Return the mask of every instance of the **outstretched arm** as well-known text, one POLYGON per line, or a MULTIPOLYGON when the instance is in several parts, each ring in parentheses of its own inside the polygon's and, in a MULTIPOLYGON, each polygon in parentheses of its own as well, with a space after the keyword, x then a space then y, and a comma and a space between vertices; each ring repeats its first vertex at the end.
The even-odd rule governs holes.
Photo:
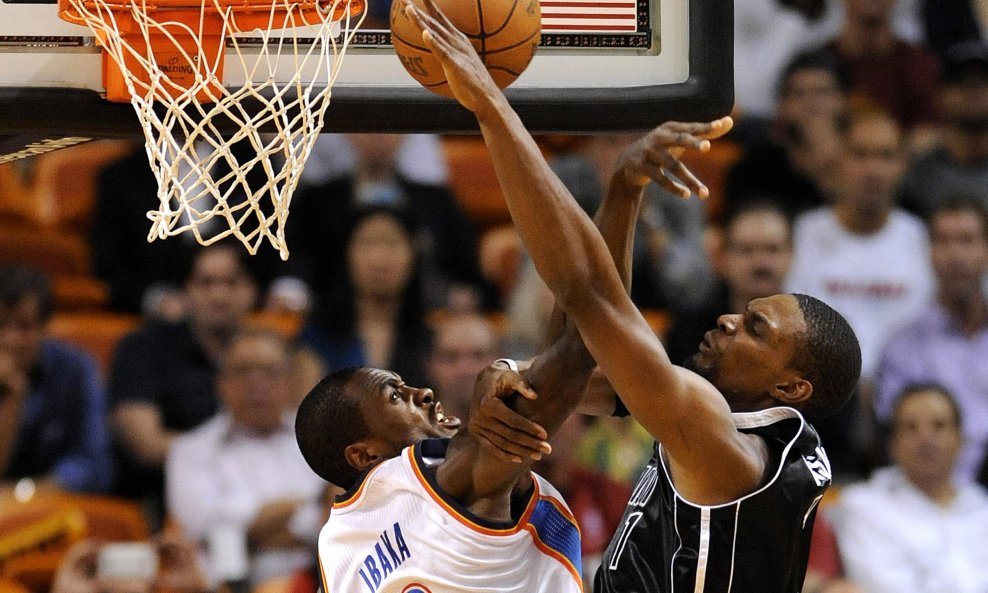
MULTIPOLYGON (((406 12, 423 30, 423 40, 442 63, 451 89, 461 104, 475 113, 487 144, 514 223, 540 275, 579 330, 596 361, 634 417, 665 446, 677 484, 694 502, 711 504, 725 502, 753 490, 761 478, 767 460, 764 446, 736 431, 726 402, 711 384, 696 375, 672 365, 656 336, 629 298, 601 236, 545 162, 534 141, 490 77, 465 36, 454 28, 431 1, 426 12, 406 2, 406 12)), ((731 128, 728 118, 705 124, 675 124, 664 132, 716 139, 731 128)), ((649 163, 665 178, 665 171, 684 179, 683 166, 669 150, 648 154, 649 163)), ((701 139, 697 148, 706 150, 710 142, 701 139)))

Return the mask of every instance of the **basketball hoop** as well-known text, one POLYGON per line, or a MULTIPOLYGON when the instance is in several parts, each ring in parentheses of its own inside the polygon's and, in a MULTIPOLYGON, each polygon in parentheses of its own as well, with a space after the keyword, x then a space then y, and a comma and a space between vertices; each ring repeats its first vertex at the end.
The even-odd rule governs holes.
POLYGON ((254 254, 266 238, 287 259, 284 229, 292 194, 322 126, 333 86, 349 43, 363 19, 364 0, 59 0, 60 18, 90 27, 103 51, 104 84, 108 101, 130 101, 142 125, 150 165, 158 182, 159 209, 148 212, 152 226, 147 240, 162 239, 188 231, 204 246, 233 234, 254 254), (261 187, 251 187, 246 176, 267 177, 261 187), (247 157, 231 150, 235 144, 250 146, 247 157), (222 81, 235 75, 238 82, 228 88, 222 81))

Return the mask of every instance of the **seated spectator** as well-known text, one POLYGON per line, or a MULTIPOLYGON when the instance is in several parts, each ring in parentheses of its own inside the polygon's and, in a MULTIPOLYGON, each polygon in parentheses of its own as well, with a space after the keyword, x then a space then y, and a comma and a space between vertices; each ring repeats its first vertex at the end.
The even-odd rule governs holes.
POLYGON ((855 0, 843 0, 844 12, 843 26, 837 36, 823 47, 824 51, 836 57, 852 75, 851 95, 871 107, 889 111, 906 133, 910 150, 929 145, 936 122, 935 93, 940 74, 940 62, 934 54, 899 37, 894 28, 893 17, 897 2, 890 0, 869 1, 855 0))
POLYGON ((106 396, 96 363, 90 355, 73 346, 46 336, 46 325, 54 311, 53 297, 49 278, 40 270, 18 265, 0 265, 0 498, 6 498, 20 479, 29 491, 53 489, 81 492, 103 492, 109 488, 112 476, 109 433, 106 423, 106 396))
POLYGON ((247 580, 251 585, 289 574, 308 564, 318 533, 322 512, 320 501, 327 484, 309 469, 296 444, 293 421, 297 398, 289 391, 291 363, 290 351, 282 339, 273 333, 256 331, 237 334, 221 359, 216 385, 224 410, 205 424, 174 439, 166 461, 167 510, 188 537, 202 544, 207 553, 207 572, 214 582, 247 580), (247 564, 230 563, 229 558, 247 558, 247 564))
POLYGON ((962 442, 962 414, 951 394, 941 387, 932 385, 907 386, 892 408, 889 448, 894 465, 877 471, 868 482, 845 487, 837 501, 828 509, 837 537, 847 575, 869 593, 909 592, 922 593, 981 593, 988 590, 988 547, 984 536, 988 533, 988 492, 976 484, 958 484, 953 478, 954 467, 962 442))
POLYGON ((425 302, 430 307, 445 307, 450 291, 472 293, 475 309, 486 305, 494 290, 483 282, 479 267, 476 230, 447 185, 447 172, 438 138, 432 135, 370 134, 321 136, 314 150, 328 162, 311 159, 306 169, 306 185, 299 189, 293 199, 289 233, 292 238, 292 255, 289 264, 295 275, 307 283, 317 296, 325 294, 344 276, 345 235, 350 212, 368 206, 387 206, 405 211, 415 228, 414 242, 418 245, 425 302))
POLYGON ((348 231, 344 234, 346 274, 326 293, 300 334, 300 341, 321 357, 329 373, 349 366, 369 366, 392 369, 411 384, 423 384, 425 377, 425 358, 430 346, 431 332, 425 324, 419 254, 415 245, 416 230, 411 220, 403 211, 392 206, 377 205, 361 208, 352 214, 348 231))
POLYGON ((861 380, 856 398, 836 416, 815 425, 827 447, 837 481, 860 476, 881 457, 874 429, 871 401, 880 352, 892 333, 917 315, 930 298, 933 286, 927 234, 920 220, 895 206, 895 190, 904 168, 905 148, 898 126, 891 117, 880 112, 853 113, 842 138, 844 146, 838 170, 836 201, 833 206, 807 212, 798 218, 794 227, 794 253, 792 266, 785 287, 786 291, 814 296, 828 303, 841 313, 852 326, 860 342, 862 359, 861 380))
POLYGON ((942 128, 940 145, 918 156, 908 168, 900 189, 900 203, 905 208, 924 218, 943 199, 953 193, 963 192, 978 197, 988 208, 988 99, 988 41, 976 41, 953 47, 947 55, 942 82, 938 92, 942 128))
POLYGON ((150 523, 155 527, 162 517, 164 460, 172 441, 178 434, 193 429, 213 416, 219 407, 214 387, 217 363, 223 356, 233 335, 240 329, 256 298, 255 284, 246 267, 246 252, 239 243, 222 242, 197 250, 187 268, 187 277, 183 283, 188 309, 187 318, 178 323, 153 322, 122 339, 114 355, 109 386, 112 420, 118 447, 117 494, 146 503, 150 523))
POLYGON ((435 326, 432 346, 427 363, 428 378, 427 382, 433 389, 438 399, 443 402, 444 413, 457 417, 466 422, 469 418, 477 375, 493 361, 502 355, 499 339, 494 327, 488 319, 476 313, 451 313, 441 318, 435 326))
POLYGON ((673 322, 665 341, 669 359, 676 363, 682 363, 695 354, 706 332, 717 325, 717 318, 726 313, 742 313, 750 300, 780 293, 791 263, 792 253, 791 222, 779 205, 770 201, 748 203, 733 211, 726 222, 720 247, 715 258, 715 266, 721 278, 713 295, 702 307, 674 313, 673 322))
POLYGON ((864 112, 853 115, 842 138, 845 148, 839 167, 835 205, 806 213, 797 219, 794 229, 794 258, 786 286, 786 291, 803 293, 820 298, 841 312, 851 324, 862 344, 862 379, 873 381, 881 348, 890 334, 917 313, 932 293, 932 275, 929 262, 929 242, 922 221, 895 206, 895 190, 903 172, 905 153, 899 127, 890 117, 880 112, 864 112))
POLYGON ((956 478, 966 481, 975 479, 988 447, 988 300, 982 290, 982 280, 988 272, 988 211, 978 199, 958 197, 942 202, 935 208, 928 221, 931 243, 931 259, 936 278, 936 295, 921 314, 892 336, 882 352, 874 409, 880 422, 889 421, 894 399, 907 384, 919 382, 933 382, 943 385, 953 393, 965 416, 964 441, 956 466, 956 478))
POLYGON ((849 74, 833 56, 818 51, 799 53, 786 65, 777 84, 776 112, 765 141, 751 147, 728 172, 725 191, 725 215, 729 217, 732 210, 743 206, 745 202, 769 197, 779 202, 791 216, 830 203, 834 173, 840 150, 838 126, 846 111, 848 95, 851 83, 849 74))
POLYGON ((757 142, 763 138, 776 107, 772 91, 791 56, 804 47, 813 22, 819 21, 826 7, 822 0, 801 1, 773 0, 749 0, 734 3, 734 46, 735 98, 738 114, 736 128, 732 132, 732 139, 743 135, 742 143, 751 138, 757 142))

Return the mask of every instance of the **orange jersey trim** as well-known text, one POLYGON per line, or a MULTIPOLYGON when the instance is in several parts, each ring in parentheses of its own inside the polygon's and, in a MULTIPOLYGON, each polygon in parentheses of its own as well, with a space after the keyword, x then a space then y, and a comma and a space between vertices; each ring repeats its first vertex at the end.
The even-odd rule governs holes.
POLYGON ((381 466, 379 464, 371 469, 352 496, 346 499, 334 503, 332 507, 333 510, 342 509, 347 507, 355 503, 360 498, 364 491, 366 485, 370 480, 373 474, 381 466))
POLYGON ((493 529, 478 524, 462 514, 445 500, 442 495, 435 491, 416 462, 414 451, 415 445, 406 449, 406 456, 417 478, 430 497, 439 505, 453 518, 463 525, 476 532, 492 536, 506 536, 515 534, 525 528, 539 498, 538 480, 534 480, 534 491, 526 508, 514 527, 503 529, 493 529))

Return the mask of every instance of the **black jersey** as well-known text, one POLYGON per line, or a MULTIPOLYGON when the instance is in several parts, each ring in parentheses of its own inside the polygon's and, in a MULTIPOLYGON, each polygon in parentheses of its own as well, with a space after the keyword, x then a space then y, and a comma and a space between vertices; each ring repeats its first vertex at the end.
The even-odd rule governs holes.
POLYGON ((594 593, 796 593, 802 588, 816 506, 831 481, 830 466, 815 430, 792 408, 779 407, 752 413, 732 414, 738 430, 763 436, 771 453, 771 478, 756 491, 730 503, 708 506, 692 504, 677 494, 663 460, 661 444, 655 444, 655 452, 632 493, 619 528, 608 547, 595 579, 594 593))

